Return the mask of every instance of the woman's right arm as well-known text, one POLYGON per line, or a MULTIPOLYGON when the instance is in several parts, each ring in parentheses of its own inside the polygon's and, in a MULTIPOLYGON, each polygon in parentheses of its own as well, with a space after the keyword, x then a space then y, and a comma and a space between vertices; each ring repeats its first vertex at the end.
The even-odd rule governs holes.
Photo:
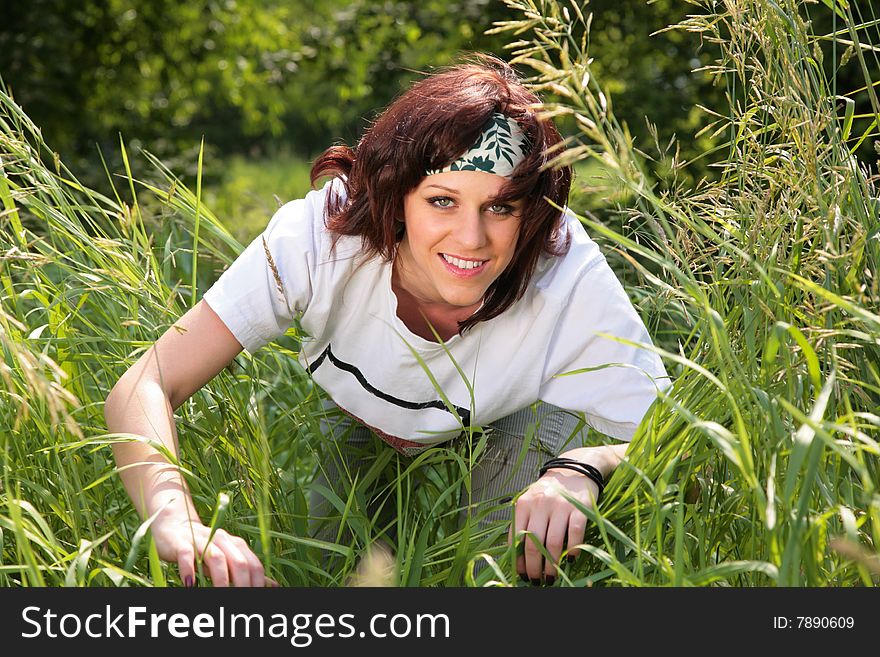
MULTIPOLYGON (((178 455, 178 441, 173 411, 227 366, 242 349, 241 345, 207 303, 200 301, 160 337, 156 342, 118 381, 106 399, 104 413, 109 431, 115 433, 132 433, 162 444, 173 454, 178 455)), ((210 529, 200 521, 182 474, 159 451, 143 441, 114 443, 114 456, 125 488, 143 518, 159 513, 150 528, 160 557, 178 565, 181 579, 187 587, 195 583, 196 556, 201 556, 206 572, 216 586, 264 586, 266 582, 261 562, 242 539, 218 529, 207 546, 210 529)))

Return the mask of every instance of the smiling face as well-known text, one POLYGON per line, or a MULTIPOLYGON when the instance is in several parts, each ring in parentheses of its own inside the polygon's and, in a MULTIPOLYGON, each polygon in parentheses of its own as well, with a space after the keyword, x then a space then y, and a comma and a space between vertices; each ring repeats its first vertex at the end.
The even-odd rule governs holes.
POLYGON ((399 245, 395 266, 400 285, 422 305, 448 306, 451 312, 480 304, 488 288, 505 270, 513 258, 519 232, 522 201, 500 203, 496 200, 507 179, 494 174, 476 171, 451 171, 428 176, 404 198, 405 234, 399 245))

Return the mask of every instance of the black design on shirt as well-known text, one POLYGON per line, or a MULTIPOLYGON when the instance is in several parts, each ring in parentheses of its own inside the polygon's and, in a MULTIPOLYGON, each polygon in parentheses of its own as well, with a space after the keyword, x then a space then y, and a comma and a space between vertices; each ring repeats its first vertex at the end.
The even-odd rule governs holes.
MULTIPOLYGON (((400 407, 411 410, 418 410, 432 408, 453 413, 442 400, 436 400, 424 402, 415 402, 403 400, 388 394, 371 385, 357 367, 353 365, 340 360, 332 353, 330 344, 309 366, 306 371, 311 375, 317 370, 326 358, 339 369, 351 373, 362 386, 366 390, 375 396, 385 401, 400 407)), ((470 426, 470 410, 454 405, 455 412, 464 426, 470 426)))

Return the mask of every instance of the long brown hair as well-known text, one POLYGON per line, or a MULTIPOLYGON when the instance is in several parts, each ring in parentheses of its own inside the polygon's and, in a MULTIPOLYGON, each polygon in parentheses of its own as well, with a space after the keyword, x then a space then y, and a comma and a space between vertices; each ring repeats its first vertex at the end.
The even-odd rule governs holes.
POLYGON ((562 215, 547 199, 561 207, 567 202, 571 179, 571 167, 546 168, 551 148, 558 155, 562 139, 551 120, 538 120, 540 99, 525 88, 510 65, 492 56, 479 56, 477 61, 448 67, 418 81, 388 106, 368 128, 354 150, 346 146, 331 146, 315 161, 310 174, 313 187, 318 179, 328 175, 340 178, 346 192, 343 198, 328 194, 327 228, 338 235, 361 236, 366 253, 393 260, 403 233, 404 196, 418 186, 426 170, 442 168, 473 145, 490 116, 497 111, 519 122, 531 148, 503 188, 497 202, 524 199, 516 250, 509 266, 487 290, 481 310, 459 324, 459 332, 499 315, 521 298, 527 289, 541 252, 557 255, 565 254, 569 239, 561 237, 562 215))

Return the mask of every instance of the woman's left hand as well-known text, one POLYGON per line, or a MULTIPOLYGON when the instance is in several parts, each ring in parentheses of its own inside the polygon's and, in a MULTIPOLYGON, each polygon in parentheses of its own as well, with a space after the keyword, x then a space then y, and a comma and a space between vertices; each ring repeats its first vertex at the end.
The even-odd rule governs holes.
MULTIPOLYGON (((518 498, 515 505, 515 519, 509 540, 522 540, 524 545, 522 552, 517 556, 517 570, 520 575, 534 584, 544 582, 552 584, 556 576, 556 569, 564 550, 568 546, 567 556, 574 558, 581 552, 577 546, 583 542, 587 521, 587 516, 566 498, 566 494, 586 507, 593 507, 599 494, 598 485, 583 474, 565 469, 550 469, 518 498), (542 544, 551 558, 546 561, 537 544, 542 544)), ((575 449, 560 455, 596 466, 606 479, 623 457, 627 444, 611 446, 575 449)))

